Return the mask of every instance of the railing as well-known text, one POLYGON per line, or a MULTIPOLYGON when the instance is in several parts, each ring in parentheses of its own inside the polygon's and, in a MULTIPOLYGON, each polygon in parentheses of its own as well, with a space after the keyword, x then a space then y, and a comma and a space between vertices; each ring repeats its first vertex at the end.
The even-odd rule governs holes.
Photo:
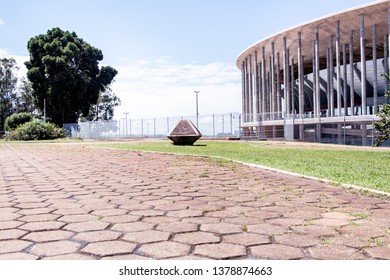
MULTIPOLYGON (((360 115, 348 116, 344 115, 328 117, 326 112, 320 115, 311 113, 299 114, 270 113, 247 115, 242 115, 241 134, 241 138, 246 139, 292 140, 314 142, 329 143, 349 145, 370 146, 374 144, 376 133, 373 127, 374 122, 378 120, 377 115, 360 115)), ((390 141, 386 141, 382 146, 390 146, 390 141)))

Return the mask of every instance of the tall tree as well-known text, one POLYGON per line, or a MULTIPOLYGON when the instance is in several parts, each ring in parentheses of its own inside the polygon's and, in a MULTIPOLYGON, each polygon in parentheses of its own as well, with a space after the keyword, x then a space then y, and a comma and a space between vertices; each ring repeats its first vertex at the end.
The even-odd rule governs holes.
POLYGON ((87 118, 90 121, 97 121, 104 120, 102 121, 112 120, 112 119, 114 115, 114 109, 115 107, 120 105, 121 104, 121 100, 114 94, 110 88, 107 89, 107 90, 100 95, 97 104, 91 106, 90 112, 87 118))
POLYGON ((4 131, 4 125, 5 119, 13 113, 16 105, 15 103, 16 99, 17 80, 18 82, 17 74, 18 68, 15 59, 11 58, 1 58, 0 61, 0 131, 4 131))
POLYGON ((16 109, 15 111, 18 113, 21 112, 26 112, 30 113, 34 116, 38 117, 39 113, 35 105, 35 99, 32 93, 31 83, 24 77, 23 77, 19 80, 20 82, 20 86, 19 84, 18 91, 16 109))
POLYGON ((59 125, 76 122, 79 117, 88 115, 91 107, 97 103, 100 93, 105 91, 112 82, 117 73, 115 69, 109 66, 99 67, 99 63, 103 58, 102 51, 92 46, 77 36, 75 32, 64 31, 59 28, 53 28, 46 33, 31 38, 28 42, 28 48, 30 55, 30 60, 25 63, 28 70, 27 76, 32 84, 34 98, 39 109, 43 111, 44 103, 46 103, 46 115, 55 123, 59 125))

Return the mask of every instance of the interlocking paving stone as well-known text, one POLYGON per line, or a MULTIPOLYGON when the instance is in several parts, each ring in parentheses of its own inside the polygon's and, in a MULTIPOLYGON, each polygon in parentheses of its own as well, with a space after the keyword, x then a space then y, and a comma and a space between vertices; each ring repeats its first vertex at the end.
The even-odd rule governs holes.
POLYGON ((264 259, 302 259, 305 257, 303 252, 301 248, 300 248, 278 244, 268 244, 264 245, 256 246, 251 247, 251 251, 254 256, 264 259))
POLYGON ((26 222, 38 222, 49 221, 53 221, 57 220, 60 216, 61 215, 49 214, 38 214, 36 215, 31 215, 25 216, 18 218, 18 220, 26 222))
POLYGON ((162 223, 157 226, 157 230, 165 231, 168 232, 175 233, 192 232, 197 230, 198 229, 198 225, 197 224, 181 222, 174 222, 172 223, 162 223))
POLYGON ((173 239, 173 241, 184 243, 192 245, 196 245, 208 243, 214 243, 218 242, 222 239, 221 238, 211 233, 205 232, 189 232, 191 233, 186 233, 176 234, 173 239))
POLYGON ((316 259, 331 260, 359 260, 368 258, 364 255, 364 253, 357 249, 351 248, 344 246, 323 245, 319 245, 319 246, 311 248, 308 249, 309 253, 310 253, 312 258, 316 259))
POLYGON ((67 239, 73 235, 73 233, 68 231, 60 230, 54 230, 50 231, 32 232, 22 237, 25 241, 26 240, 37 242, 41 242, 54 241, 63 240, 67 239))
POLYGON ((39 258, 40 257, 31 254, 21 253, 11 253, 7 254, 0 254, 0 260, 35 260, 39 258))
POLYGON ((385 247, 381 246, 383 247, 375 247, 366 249, 364 250, 374 258, 377 259, 384 259, 389 260, 390 258, 390 247, 385 247))
POLYGON ((233 163, 215 164, 214 160, 195 157, 103 149, 83 142, 79 143, 35 144, 6 142, 0 145, 0 259, 117 259, 121 260, 152 259, 349 259, 390 259, 390 200, 353 193, 328 184, 233 163))
POLYGON ((5 222, 0 222, 0 230, 11 229, 15 228, 25 223, 21 222, 15 221, 3 221, 5 222))
POLYGON ((19 227, 21 229, 29 231, 35 231, 50 230, 59 229, 65 225, 65 223, 56 221, 44 221, 42 222, 29 222, 19 227))
POLYGON ((274 238, 276 243, 281 244, 293 246, 298 247, 296 246, 303 247, 315 246, 316 244, 320 244, 322 240, 319 238, 314 236, 303 234, 285 234, 283 235, 275 236, 274 238))
POLYGON ((88 244, 88 245, 81 250, 81 252, 92 254, 99 256, 115 255, 116 254, 131 253, 133 252, 136 246, 137 245, 132 243, 121 241, 115 240, 113 241, 105 241, 93 243, 88 244))
POLYGON ((148 223, 140 222, 134 222, 130 223, 123 223, 115 224, 112 228, 112 230, 115 230, 125 232, 132 232, 148 230, 152 229, 155 226, 153 225, 148 223))
POLYGON ((0 254, 9 253, 14 253, 23 251, 25 249, 32 244, 31 242, 20 240, 8 240, 4 241, 0 241, 0 254))
POLYGON ((170 233, 166 232, 151 230, 147 230, 149 231, 142 231, 129 233, 125 235, 122 239, 128 241, 135 243, 139 243, 139 244, 156 242, 161 241, 167 241, 170 235, 170 233))
POLYGON ((35 244, 30 250, 30 253, 39 256, 50 256, 61 255, 78 252, 80 245, 79 243, 63 240, 60 241, 55 241, 35 244))
POLYGON ((68 224, 68 225, 64 227, 64 229, 77 232, 91 231, 94 230, 102 230, 108 227, 109 225, 109 223, 97 221, 89 221, 85 222, 80 222, 68 224))
POLYGON ((214 224, 205 224, 201 225, 200 230, 210 232, 221 234, 227 234, 238 233, 243 231, 243 229, 240 225, 224 223, 218 223, 214 224))
POLYGON ((177 243, 178 242, 163 241, 165 242, 160 242, 142 245, 137 252, 143 255, 158 259, 172 258, 173 257, 183 256, 187 255, 190 251, 191 247, 189 245, 185 244, 177 243))
POLYGON ((221 243, 217 244, 209 244, 197 245, 195 248, 194 253, 197 254, 217 259, 225 259, 229 258, 240 257, 246 255, 246 249, 244 246, 225 243, 221 243))
POLYGON ((10 213, 4 212, 2 213, 0 213, 0 221, 11 221, 15 219, 17 219, 22 216, 14 213, 10 213))
POLYGON ((18 229, 9 229, 5 230, 1 230, 0 233, 0 240, 15 239, 17 239, 23 236, 24 235, 26 235, 27 231, 22 230, 18 229))
POLYGON ((95 257, 83 254, 76 253, 72 253, 70 254, 66 254, 55 256, 44 257, 41 259, 46 260, 94 260, 95 258, 95 257))
POLYGON ((236 244, 240 245, 249 246, 264 244, 267 244, 271 242, 271 240, 270 236, 258 234, 246 233, 237 233, 239 234, 235 234, 227 235, 223 237, 223 241, 226 243, 236 244))

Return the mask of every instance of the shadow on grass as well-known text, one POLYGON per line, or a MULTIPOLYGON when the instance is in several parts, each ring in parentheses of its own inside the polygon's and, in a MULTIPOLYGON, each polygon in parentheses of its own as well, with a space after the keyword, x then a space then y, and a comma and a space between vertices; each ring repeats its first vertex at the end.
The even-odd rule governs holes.
POLYGON ((208 145, 206 144, 200 144, 186 145, 176 145, 172 143, 172 146, 179 147, 203 147, 208 145))

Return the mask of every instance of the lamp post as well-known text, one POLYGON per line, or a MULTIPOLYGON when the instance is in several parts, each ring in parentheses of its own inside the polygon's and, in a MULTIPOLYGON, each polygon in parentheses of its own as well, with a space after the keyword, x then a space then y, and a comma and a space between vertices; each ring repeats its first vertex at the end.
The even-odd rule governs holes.
POLYGON ((198 93, 201 91, 194 91, 196 94, 196 127, 198 128, 199 117, 198 104, 198 93))

